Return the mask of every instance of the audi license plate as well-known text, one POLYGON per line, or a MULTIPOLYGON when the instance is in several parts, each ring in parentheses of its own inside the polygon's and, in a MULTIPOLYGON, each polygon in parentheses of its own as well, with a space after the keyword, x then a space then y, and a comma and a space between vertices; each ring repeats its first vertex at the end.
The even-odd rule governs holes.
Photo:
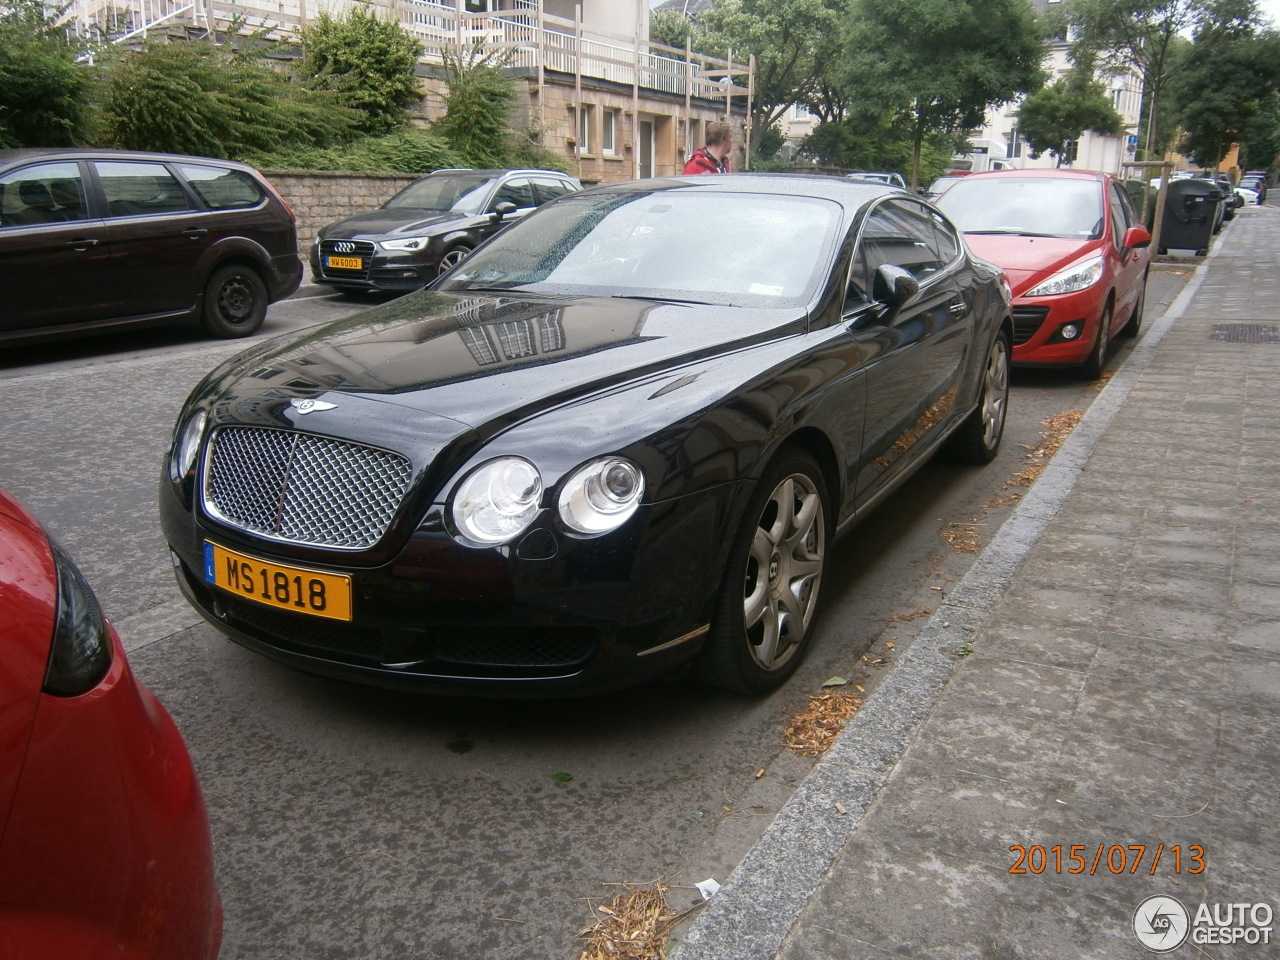
POLYGON ((328 256, 325 261, 328 268, 335 269, 358 270, 363 269, 363 259, 359 257, 328 256))
POLYGON ((344 621, 352 620, 351 577, 273 563, 234 552, 206 540, 204 544, 204 579, 209 583, 249 600, 278 609, 344 621))

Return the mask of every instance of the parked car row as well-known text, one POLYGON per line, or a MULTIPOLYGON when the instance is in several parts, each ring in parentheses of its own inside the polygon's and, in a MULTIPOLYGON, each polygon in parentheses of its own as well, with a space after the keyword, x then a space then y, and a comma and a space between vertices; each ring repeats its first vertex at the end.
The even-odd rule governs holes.
MULTIPOLYGON (((831 545, 936 453, 985 465, 1001 447, 1012 364, 1066 366, 1099 377, 1113 336, 1138 334, 1152 240, 1122 182, 1107 174, 1057 169, 950 176, 935 206, 876 176, 741 175, 659 178, 591 188, 550 170, 434 171, 379 208, 324 228, 310 253, 314 278, 341 291, 417 291, 298 336, 261 342, 210 371, 184 402, 165 456, 158 509, 182 594, 216 629, 247 648, 305 671, 388 688, 510 697, 578 695, 616 689, 691 666, 708 682, 746 694, 774 690, 796 670, 812 641, 831 545), (733 243, 707 243, 708 223, 733 243)), ((222 920, 205 812, 189 757, 167 713, 131 674, 119 639, 74 563, 13 500, 0 493, 0 611, 12 635, 0 672, 8 703, 0 737, 23 746, 0 765, 0 955, 17 957, 112 955, 203 960, 217 956, 222 920)), ((111 309, 87 316, 73 305, 99 296, 62 268, 68 303, 63 319, 4 321, 8 338, 199 317, 212 334, 241 337, 259 328, 267 302, 295 290, 300 274, 292 212, 260 174, 241 165, 167 155, 67 153, 0 155, 0 258, 33 246, 91 255, 110 248, 117 279, 143 286, 171 267, 172 304, 149 310, 120 294, 111 309), (136 264, 118 237, 138 237, 136 264)))

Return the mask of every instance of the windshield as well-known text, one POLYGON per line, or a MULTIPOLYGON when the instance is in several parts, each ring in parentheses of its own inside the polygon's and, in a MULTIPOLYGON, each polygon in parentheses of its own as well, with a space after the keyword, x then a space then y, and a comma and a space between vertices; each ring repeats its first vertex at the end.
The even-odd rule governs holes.
POLYGON ((1099 182, 1094 180, 1040 177, 962 177, 934 201, 965 234, 1006 234, 1077 239, 1096 239, 1102 235, 1103 224, 1102 193, 1099 182))
POLYGON ((417 181, 402 190, 383 205, 383 209, 402 209, 452 211, 471 214, 479 213, 488 194, 486 187, 494 181, 489 177, 470 175, 432 175, 417 181))
POLYGON ((518 290, 542 294, 621 296, 734 305, 790 306, 807 302, 828 274, 841 207, 833 202, 812 198, 743 193, 721 193, 679 188, 648 192, 576 194, 543 208, 505 231, 467 259, 440 285, 439 290, 518 290))

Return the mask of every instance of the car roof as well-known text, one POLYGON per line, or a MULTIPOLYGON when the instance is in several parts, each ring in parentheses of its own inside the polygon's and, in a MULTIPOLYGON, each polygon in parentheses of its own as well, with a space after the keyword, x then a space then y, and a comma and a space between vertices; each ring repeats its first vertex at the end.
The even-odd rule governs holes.
POLYGON ((82 148, 16 148, 0 150, 0 166, 36 159, 65 160, 93 159, 120 160, 150 160, 166 162, 190 162, 213 163, 245 170, 253 170, 253 166, 241 162, 217 158, 161 152, 82 148))
POLYGON ((673 188, 696 188, 704 192, 769 193, 796 196, 822 197, 858 205, 880 196, 903 197, 903 192, 898 188, 879 181, 850 179, 842 175, 815 173, 743 173, 677 176, 626 181, 591 187, 588 192, 639 192, 673 188))
POLYGON ((1014 178, 1073 179, 1101 181, 1109 175, 1099 171, 1070 168, 1029 168, 1027 169, 1008 169, 991 171, 973 172, 969 173, 966 179, 1014 178))
POLYGON ((504 176, 511 174, 536 174, 543 175, 547 174, 574 180, 573 176, 558 170, 533 168, 441 168, 430 172, 424 176, 459 174, 466 174, 490 177, 504 176))

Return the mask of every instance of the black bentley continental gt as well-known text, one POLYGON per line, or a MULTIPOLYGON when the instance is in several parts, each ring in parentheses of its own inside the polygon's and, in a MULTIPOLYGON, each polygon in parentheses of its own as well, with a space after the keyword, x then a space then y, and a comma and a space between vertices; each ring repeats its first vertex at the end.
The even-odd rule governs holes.
POLYGON ((494 237, 425 290, 308 332, 264 343, 218 367, 196 387, 179 416, 161 483, 161 514, 179 583, 191 603, 221 631, 253 650, 310 672, 394 688, 504 696, 575 696, 630 685, 693 662, 707 680, 743 693, 774 689, 795 670, 810 641, 831 543, 938 449, 979 465, 995 457, 1005 420, 1012 327, 1008 286, 999 270, 971 256, 957 230, 929 203, 886 186, 833 177, 742 174, 634 181, 568 194, 494 237))

